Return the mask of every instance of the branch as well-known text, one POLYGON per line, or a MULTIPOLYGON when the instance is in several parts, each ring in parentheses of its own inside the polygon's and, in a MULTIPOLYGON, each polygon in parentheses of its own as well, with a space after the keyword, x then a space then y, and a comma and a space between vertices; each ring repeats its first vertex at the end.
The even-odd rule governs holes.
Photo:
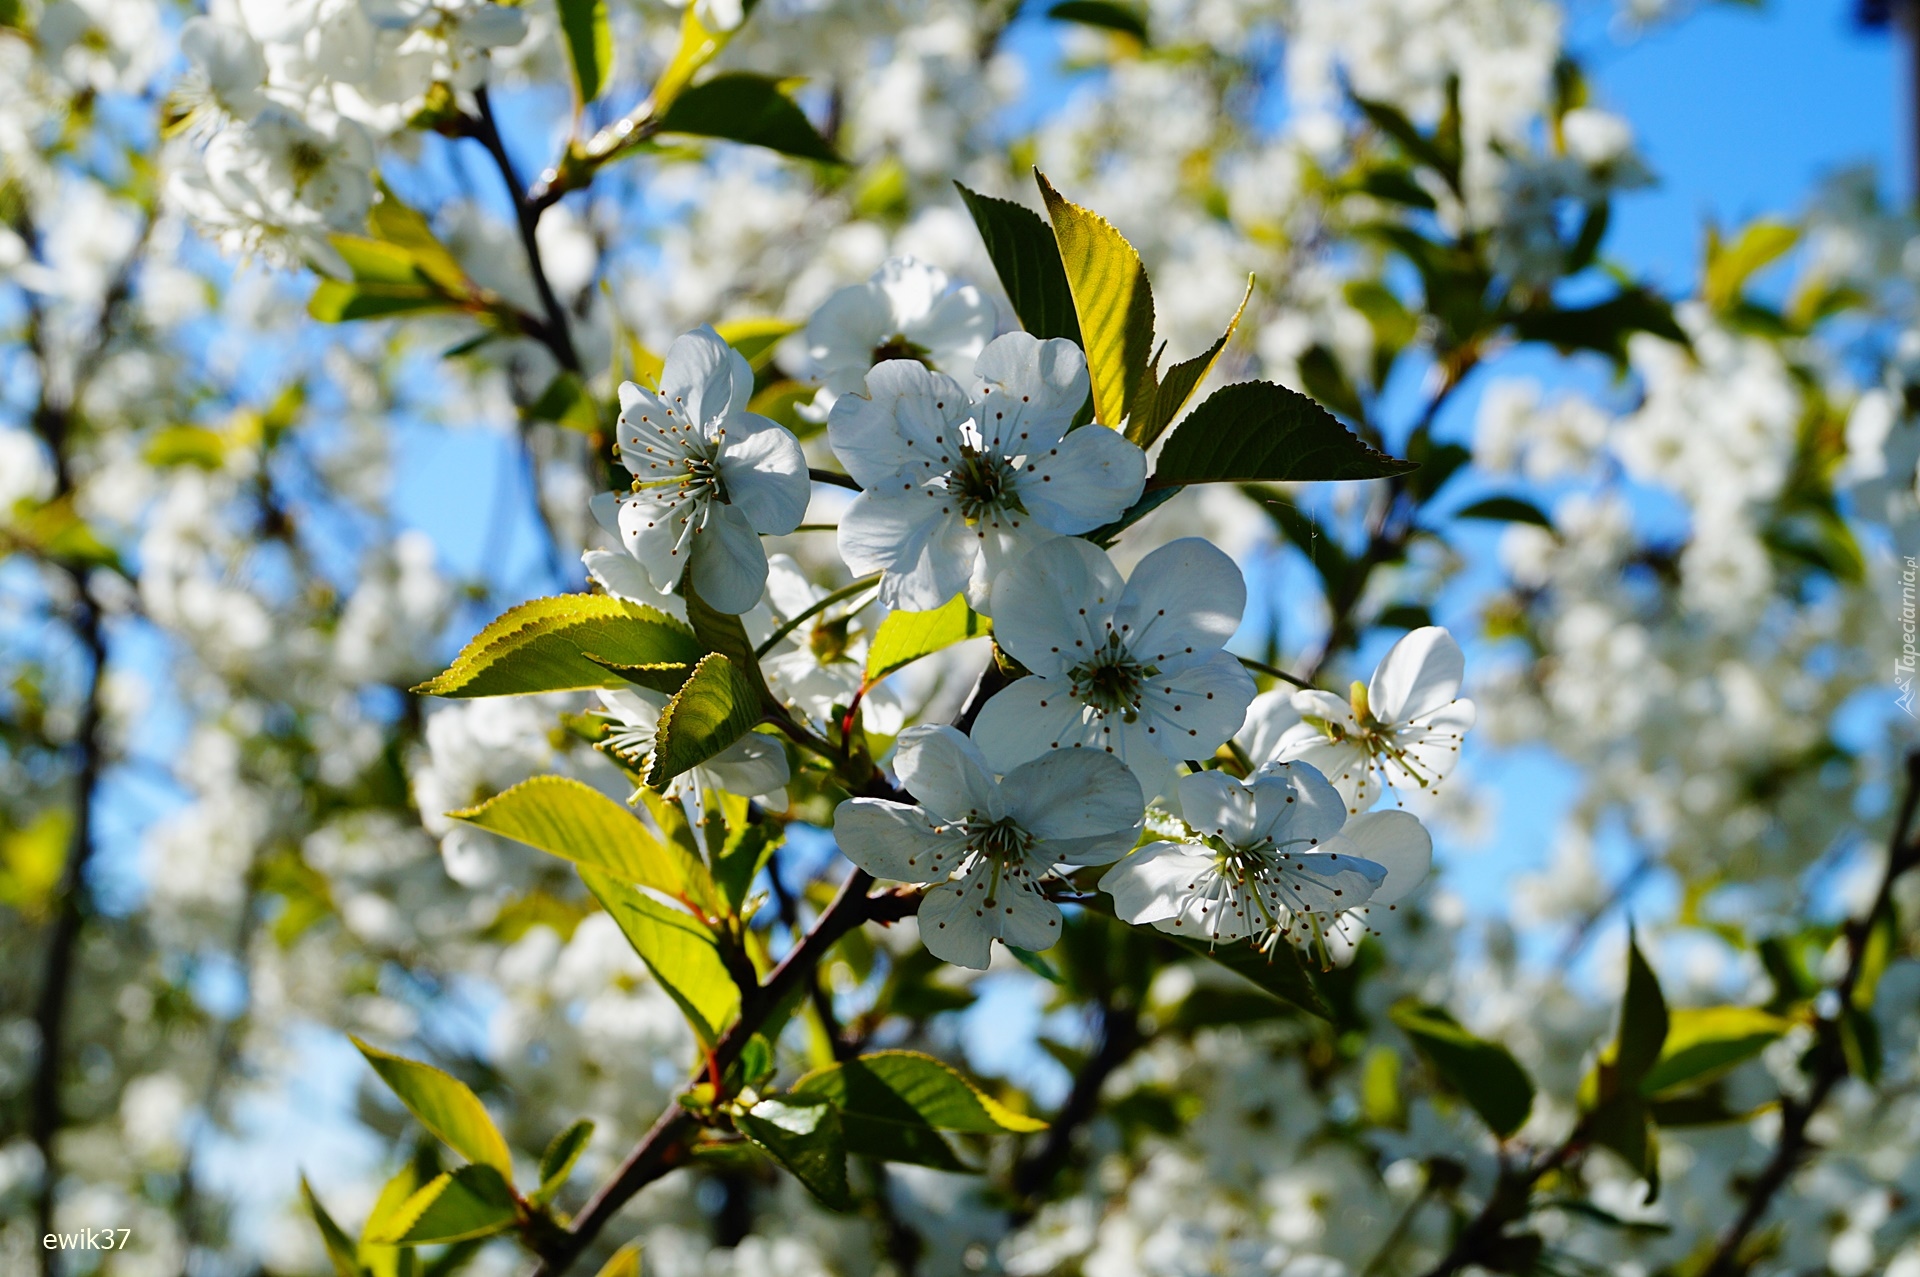
POLYGON ((1740 1250, 1768 1212, 1772 1201, 1811 1149, 1807 1132, 1810 1123, 1849 1068, 1841 1040, 1841 1018, 1852 1009, 1853 995, 1862 974, 1871 931, 1877 920, 1892 907, 1892 892, 1897 879, 1920 862, 1920 850, 1910 839, 1917 808, 1920 804, 1920 750, 1906 756, 1906 789, 1890 837, 1885 865, 1874 900, 1864 916, 1849 921, 1845 928, 1848 965, 1835 987, 1836 1011, 1815 1019, 1816 1059, 1811 1083, 1804 1100, 1783 1096, 1780 1103, 1782 1118, 1780 1134, 1773 1155, 1748 1190, 1746 1203, 1739 1218, 1724 1234, 1700 1277, 1732 1277, 1745 1269, 1737 1260, 1740 1250))
POLYGON ((1033 1156, 1016 1164, 1012 1178, 1013 1191, 1025 1204, 1022 1217, 1030 1217, 1033 1200, 1052 1183, 1071 1155, 1073 1138, 1078 1129, 1094 1116, 1105 1081, 1147 1040, 1141 1031, 1137 1012, 1132 1007, 1106 1002, 1100 1006, 1099 1042, 1094 1053, 1077 1074, 1067 1098, 1050 1125, 1043 1145, 1033 1156))
MULTIPOLYGON (((743 997, 739 1017, 714 1046, 715 1070, 722 1074, 737 1061, 750 1039, 803 980, 812 979, 815 968, 834 943, 866 921, 892 923, 916 911, 920 893, 906 888, 868 896, 874 878, 856 867, 848 876, 838 893, 805 936, 760 985, 743 997)), ((686 1161, 701 1128, 692 1114, 676 1103, 669 1105, 620 1166, 542 1256, 533 1277, 555 1277, 566 1272, 627 1201, 642 1189, 686 1161)))
POLYGON ((564 369, 580 374, 583 369, 571 339, 567 317, 545 272, 537 239, 537 225, 542 212, 551 201, 537 206, 529 200, 519 181, 499 131, 487 87, 483 85, 474 91, 479 114, 469 125, 470 132, 490 154, 504 181, 513 205, 529 268, 544 311, 544 326, 537 334, 564 369))

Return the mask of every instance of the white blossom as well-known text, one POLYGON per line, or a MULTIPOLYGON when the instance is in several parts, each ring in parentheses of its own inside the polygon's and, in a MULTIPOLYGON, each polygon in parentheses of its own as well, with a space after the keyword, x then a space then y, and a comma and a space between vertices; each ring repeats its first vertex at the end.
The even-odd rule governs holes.
POLYGON ((1239 729, 1256 689, 1251 677, 1223 647, 1239 625, 1247 592, 1239 570, 1223 552, 1198 538, 1181 538, 1145 556, 1125 582, 1105 552, 1081 539, 1063 538, 1047 543, 1000 576, 994 587, 997 643, 1032 673, 997 694, 982 710, 972 730, 984 749, 1006 758, 1031 758, 1053 750, 1089 747, 1113 754, 1133 770, 1149 800, 1175 801, 1174 763, 1208 756, 1239 729))
POLYGON ((657 393, 630 382, 621 385, 620 460, 635 477, 630 493, 604 493, 594 499, 594 513, 604 527, 616 534, 661 592, 682 592, 684 576, 703 600, 721 612, 743 613, 758 603, 767 578, 767 560, 759 535, 790 533, 802 520, 811 493, 806 465, 797 440, 783 427, 746 409, 754 384, 748 363, 707 326, 678 338, 667 353, 657 393))
POLYGON ((868 375, 868 395, 849 395, 837 402, 829 420, 829 441, 863 491, 841 518, 837 544, 854 573, 883 572, 881 600, 890 608, 935 609, 963 591, 974 610, 990 613, 993 581, 1002 569, 1056 535, 1084 533, 1115 519, 1138 497, 1146 478, 1144 453, 1113 430, 1067 430, 1089 391, 1085 359, 1079 348, 1061 338, 1044 341, 1018 331, 998 338, 982 352, 974 370, 979 390, 972 404, 957 382, 912 360, 888 360, 868 375))
POLYGON ((868 370, 892 359, 910 359, 951 374, 970 369, 995 331, 996 317, 993 306, 971 285, 954 286, 945 271, 912 257, 890 258, 868 281, 836 291, 812 313, 805 330, 806 346, 825 391, 812 405, 823 414, 839 396, 864 391, 868 370))
POLYGON ((1041 882, 1058 864, 1102 864, 1120 855, 1134 843, 1143 810, 1139 787, 1126 768, 1099 752, 1052 754, 1008 766, 951 726, 920 726, 903 732, 894 762, 902 783, 919 805, 869 798, 852 798, 835 809, 835 838, 849 859, 879 879, 931 884, 918 909, 920 934, 929 951, 942 960, 977 969, 987 968, 992 939, 1029 951, 1050 948, 1060 935, 1060 909, 1042 895, 1041 882))

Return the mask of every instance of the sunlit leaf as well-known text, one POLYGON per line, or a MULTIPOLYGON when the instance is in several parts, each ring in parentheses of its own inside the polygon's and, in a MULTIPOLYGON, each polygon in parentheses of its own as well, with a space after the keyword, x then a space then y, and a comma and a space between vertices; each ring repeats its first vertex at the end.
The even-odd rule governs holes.
POLYGON ((1757 1008, 1728 1006, 1724 1007, 1675 1009, 1669 1012, 1669 1022, 1658 1060, 1641 1078, 1637 1087, 1642 1095, 1657 1096, 1710 1081, 1758 1054, 1788 1031, 1792 1022, 1757 1008))
POLYGON ((572 69, 577 105, 582 107, 598 98, 607 84, 615 55, 614 43, 606 0, 557 0, 561 28, 572 69))
POLYGON ((513 1193, 500 1172, 487 1165, 468 1165, 440 1175, 419 1188, 384 1224, 380 1232, 368 1236, 369 1243, 402 1246, 430 1245, 492 1235, 515 1225, 519 1211, 513 1193))
POLYGON ((735 1117, 736 1126, 750 1141, 776 1159, 830 1210, 849 1210, 853 1205, 846 1174, 846 1149, 838 1111, 824 1100, 809 1103, 783 1099, 766 1099, 735 1117))
POLYGON ((445 672, 411 690, 418 694, 465 698, 626 686, 635 680, 667 690, 678 686, 706 650, 687 627, 655 609, 604 595, 580 594, 537 599, 510 609, 469 641, 445 672), (622 673, 609 668, 610 662, 622 666, 622 673), (646 682, 649 671, 657 681, 646 682))
POLYGON ((623 882, 644 886, 675 897, 706 889, 706 869, 678 845, 662 841, 626 807, 585 784, 567 777, 549 775, 531 778, 472 808, 446 813, 454 819, 524 843, 588 868, 598 869, 623 882))
POLYGON ((1081 345, 1081 331, 1057 241, 1047 222, 1026 207, 1010 201, 977 193, 956 182, 1023 329, 1041 339, 1065 339, 1081 345))
POLYGON ((756 691, 723 654, 711 653, 703 657, 660 715, 655 746, 646 775, 647 784, 662 792, 671 780, 715 755, 743 737, 761 719, 760 699, 756 691))
POLYGON ((1151 361, 1154 330, 1154 303, 1146 273, 1137 252, 1106 219, 1065 199, 1037 169, 1035 175, 1048 211, 1083 339, 1094 403, 1094 421, 1117 430, 1134 407, 1136 392, 1151 361))
POLYGON ((710 930, 692 915, 663 903, 600 871, 582 867, 579 875, 625 935, 656 980, 683 1011, 700 1040, 711 1048, 738 1013, 741 996, 710 930))
POLYGON ((868 652, 864 682, 870 685, 908 664, 970 638, 991 633, 991 620, 971 611, 964 596, 957 596, 939 609, 922 612, 892 611, 878 626, 868 652))
POLYGON ((382 1051, 353 1036, 352 1041, 380 1077, 423 1126, 472 1163, 491 1167, 510 1183, 512 1171, 511 1153, 482 1102, 467 1085, 438 1068, 382 1051))

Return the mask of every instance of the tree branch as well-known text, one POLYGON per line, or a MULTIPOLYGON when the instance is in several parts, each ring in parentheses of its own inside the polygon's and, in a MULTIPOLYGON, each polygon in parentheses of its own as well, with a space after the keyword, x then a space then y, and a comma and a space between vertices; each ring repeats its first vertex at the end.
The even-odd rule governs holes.
MULTIPOLYGON (((713 1048, 718 1072, 724 1074, 739 1058, 751 1038, 803 980, 811 980, 816 966, 835 942, 866 921, 889 923, 911 915, 918 908, 919 892, 901 888, 869 896, 874 878, 856 867, 806 935, 758 987, 743 998, 739 1016, 713 1048)), ((646 1186, 685 1162, 700 1131, 699 1122, 677 1103, 669 1105, 608 1181, 594 1195, 573 1222, 544 1253, 533 1277, 555 1277, 567 1271, 625 1203, 646 1186)))
POLYGON ((1892 891, 1899 877, 1920 862, 1920 850, 1910 838, 1917 809, 1920 805, 1920 750, 1906 755, 1906 790, 1889 839, 1886 861, 1874 900, 1864 915, 1844 927, 1849 961, 1835 988, 1836 1009, 1815 1019, 1816 1046, 1814 1070, 1805 1098, 1781 1097, 1782 1128, 1773 1154, 1748 1190, 1746 1203, 1738 1219, 1722 1236, 1700 1277, 1731 1277, 1744 1270, 1738 1254, 1767 1213, 1773 1200, 1810 1150, 1808 1126, 1849 1069, 1841 1038, 1841 1020, 1850 1010, 1863 969, 1871 931, 1880 917, 1892 907, 1892 891))
POLYGON ((535 206, 527 197, 504 145, 491 104, 487 87, 483 85, 474 91, 479 114, 471 123, 471 133, 490 154, 509 192, 528 265, 544 311, 544 331, 538 334, 562 367, 577 374, 583 370, 571 338, 567 317, 545 272, 537 237, 538 221, 546 205, 535 206))
POLYGON ((1030 1217, 1033 1200, 1049 1186, 1071 1156, 1074 1133, 1094 1116, 1106 1081, 1146 1040, 1140 1028, 1138 1013, 1131 1007, 1106 1001, 1101 1004, 1098 1046, 1075 1078, 1068 1096, 1053 1119, 1042 1146, 1035 1154, 1016 1165, 1012 1178, 1013 1191, 1023 1201, 1022 1218, 1030 1217))

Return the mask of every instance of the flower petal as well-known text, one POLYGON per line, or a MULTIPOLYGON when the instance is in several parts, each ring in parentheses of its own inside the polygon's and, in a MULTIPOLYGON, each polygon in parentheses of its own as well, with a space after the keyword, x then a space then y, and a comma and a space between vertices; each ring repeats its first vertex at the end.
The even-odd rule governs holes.
POLYGON ((908 729, 899 739, 894 766, 903 787, 930 812, 944 821, 998 821, 1008 814, 1005 798, 983 754, 967 736, 948 725, 923 725, 908 729))
MULTIPOLYGON (((1047 950, 1059 939, 1061 918, 1058 908, 1042 896, 1029 877, 1010 866, 1003 867, 997 877, 987 863, 976 863, 963 878, 936 888, 923 899, 920 915, 923 940, 936 956, 946 957, 927 934, 927 905, 942 897, 933 917, 935 931, 945 940, 957 933, 968 938, 968 927, 977 928, 984 939, 999 939, 1008 944, 1030 950, 1047 950), (950 892, 955 903, 945 904, 950 892)), ((959 958, 947 958, 961 965, 974 965, 959 958)))
POLYGON ((970 404, 962 387, 950 377, 930 371, 918 361, 901 359, 879 363, 866 374, 867 395, 845 394, 835 401, 828 417, 828 441, 834 453, 861 487, 878 492, 903 492, 942 476, 956 463, 970 404))
POLYGON ((702 600, 720 612, 735 614, 750 611, 761 598, 768 570, 764 548, 752 525, 737 507, 720 503, 709 503, 709 515, 705 528, 692 538, 692 581, 702 600))
POLYGON ((1349 817, 1345 799, 1320 771, 1305 762, 1271 763, 1259 768, 1249 782, 1255 797, 1256 820, 1255 837, 1272 839, 1278 845, 1318 845, 1338 835, 1349 817))
POLYGON ((986 344, 993 336, 997 318, 993 305, 973 286, 963 286, 941 297, 922 318, 909 320, 903 326, 902 335, 928 350, 935 366, 944 371, 962 371, 972 366, 986 344))
POLYGON ((704 325, 676 339, 669 348, 661 369, 659 399, 677 420, 701 429, 709 422, 727 415, 735 407, 743 409, 751 396, 752 374, 744 359, 727 344, 711 326, 704 325))
POLYGON ((910 256, 887 259, 871 278, 871 283, 885 298, 889 307, 889 336, 926 316, 949 285, 949 276, 938 267, 910 256))
POLYGON ((1103 429, 1073 431, 1045 451, 1028 453, 1026 463, 1020 467, 1014 486, 1022 504, 1038 520, 1055 531, 1068 534, 1084 533, 1116 519, 1141 496, 1146 474, 1146 454, 1116 431, 1103 429))
POLYGON ((1337 836, 1321 849, 1303 853, 1282 853, 1281 867, 1262 876, 1262 886, 1272 905, 1299 913, 1336 913, 1366 904, 1387 872, 1382 866, 1355 855, 1337 836))
POLYGON ((1138 659, 1163 666, 1174 657, 1223 646, 1240 626, 1247 593, 1241 571, 1225 553, 1200 537, 1178 539, 1148 554, 1135 568, 1113 618, 1138 659))
POLYGON ((962 515, 923 495, 884 495, 863 491, 842 513, 837 535, 838 550, 852 573, 886 572, 879 600, 888 607, 919 612, 938 608, 966 589, 979 554, 978 542, 962 515))
POLYGON ((1062 537, 1044 543, 1000 575, 992 587, 996 642, 1036 674, 1059 678, 1107 641, 1108 621, 1126 586, 1105 552, 1079 538, 1062 537))
POLYGON ((1252 678, 1234 657, 1216 647, 1197 658, 1183 657, 1169 668, 1145 682, 1140 693, 1139 716, 1155 746, 1168 758, 1176 760, 1207 756, 1238 732, 1257 689, 1252 678))
POLYGON ((942 882, 928 890, 923 897, 918 912, 918 925, 923 944, 935 957, 958 966, 981 970, 988 968, 991 954, 991 935, 983 913, 970 905, 964 895, 965 883, 942 882))
MULTIPOLYGON (((1109 859, 1124 853, 1133 844, 1144 808, 1139 785, 1132 773, 1113 755, 1084 750, 1051 751, 1018 766, 1004 775, 1000 786, 1008 814, 1027 832, 1042 840, 1097 840, 1114 846, 1109 859)), ((1096 853, 1102 848, 1089 846, 1076 849, 1075 856, 1096 853)), ((1036 854, 1048 864, 1059 863, 1065 857, 1036 854)))
POLYGON ((1201 879, 1215 874, 1215 858, 1210 852, 1191 844, 1156 842, 1141 848, 1110 868, 1097 885, 1113 898, 1116 917, 1133 924, 1151 923, 1176 916, 1201 879))
POLYGON ((762 733, 750 731, 701 765, 700 769, 710 774, 720 788, 738 795, 753 797, 783 790, 790 780, 790 765, 785 749, 779 741, 762 733))
POLYGON ((1051 448, 1062 438, 1088 395, 1089 382, 1085 356, 1076 344, 1061 338, 1043 340, 1017 330, 996 338, 983 349, 973 369, 977 390, 974 414, 977 429, 988 450, 1011 458, 1051 448))
POLYGON ((1386 879, 1376 887, 1368 903, 1379 905, 1392 904, 1404 898, 1424 881, 1432 867, 1432 840, 1430 834, 1416 817, 1406 812, 1389 810, 1352 816, 1339 837, 1352 846, 1354 854, 1381 866, 1386 872, 1386 879))
POLYGON ((1403 722, 1432 712, 1457 697, 1464 675, 1464 658, 1460 648, 1447 630, 1434 625, 1415 629, 1394 644, 1375 671, 1368 687, 1369 711, 1382 722, 1403 722))
POLYGON ((1064 680, 1030 676, 1018 680, 988 700, 971 727, 971 738, 993 769, 1003 774, 1057 746, 1085 745, 1089 733, 1083 721, 1093 713, 1072 697, 1064 680))
POLYGON ((1284 733, 1274 756, 1281 763, 1301 762, 1311 766, 1330 782, 1345 801, 1350 815, 1359 813, 1372 806, 1381 789, 1368 753, 1350 740, 1334 741, 1310 724, 1303 723, 1284 733))
POLYGON ((1293 705, 1291 688, 1282 688, 1257 695, 1250 704, 1242 727, 1235 737, 1256 765, 1273 760, 1281 735, 1300 722, 1300 715, 1293 705))
POLYGON ((755 531, 771 535, 786 535, 801 523, 812 493, 806 461, 798 440, 787 429, 764 417, 743 412, 731 417, 726 426, 726 438, 719 457, 719 468, 729 502, 742 511, 755 531))
POLYGON ((645 569, 655 588, 664 593, 676 592, 689 559, 679 544, 691 518, 697 517, 698 503, 688 500, 675 503, 659 499, 660 494, 649 492, 629 496, 620 502, 617 517, 622 541, 630 555, 645 569))
POLYGON ((1218 837, 1235 847, 1248 847, 1257 841, 1255 793, 1248 785, 1221 771, 1209 770, 1180 776, 1178 783, 1183 819, 1200 835, 1218 837))
POLYGON ((805 334, 809 355, 824 374, 842 371, 864 372, 872 364, 872 351, 889 336, 892 322, 891 305, 885 293, 873 282, 865 282, 838 290, 816 309, 806 325, 805 334))
POLYGON ((879 799, 857 798, 840 803, 834 814, 834 836, 844 856, 876 878, 905 882, 941 882, 958 864, 964 852, 964 837, 957 831, 940 831, 920 808, 879 799))
POLYGON ((992 585, 1009 567, 1024 560, 1038 546, 1054 539, 1058 536, 1030 515, 1012 511, 998 511, 984 516, 968 529, 976 542, 977 552, 972 559, 972 573, 966 589, 969 606, 982 615, 992 616, 992 585))

